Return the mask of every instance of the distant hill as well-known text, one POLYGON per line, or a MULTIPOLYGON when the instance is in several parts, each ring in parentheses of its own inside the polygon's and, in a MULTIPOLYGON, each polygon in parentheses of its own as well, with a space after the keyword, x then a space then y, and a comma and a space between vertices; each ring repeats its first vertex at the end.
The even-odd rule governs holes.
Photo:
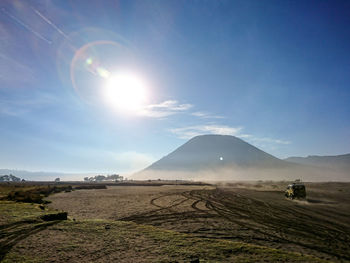
POLYGON ((284 159, 286 161, 298 164, 308 165, 311 166, 325 168, 334 170, 338 171, 342 171, 346 172, 347 171, 350 175, 350 154, 343 154, 345 155, 327 156, 318 156, 296 157, 291 157, 284 159))
POLYGON ((222 135, 201 135, 193 138, 166 156, 157 161, 138 173, 134 174, 133 178, 138 179, 155 179, 159 178, 163 179, 226 180, 290 180, 301 179, 305 181, 350 181, 350 176, 342 170, 333 170, 327 169, 306 163, 288 160, 281 160, 234 136, 222 135))

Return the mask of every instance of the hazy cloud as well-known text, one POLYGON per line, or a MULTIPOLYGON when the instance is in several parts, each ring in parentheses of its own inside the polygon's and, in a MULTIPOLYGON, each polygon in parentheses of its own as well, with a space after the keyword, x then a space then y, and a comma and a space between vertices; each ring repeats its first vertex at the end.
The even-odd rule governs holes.
POLYGON ((126 151, 128 152, 125 152, 114 154, 114 158, 116 161, 118 166, 121 170, 128 171, 132 171, 132 172, 140 170, 148 166, 157 160, 152 156, 148 154, 131 151, 126 151))

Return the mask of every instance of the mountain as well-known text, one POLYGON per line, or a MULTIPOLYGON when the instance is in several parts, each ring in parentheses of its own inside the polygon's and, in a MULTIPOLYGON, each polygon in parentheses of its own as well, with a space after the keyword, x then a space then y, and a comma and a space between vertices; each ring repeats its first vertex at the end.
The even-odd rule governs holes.
POLYGON ((222 135, 201 135, 193 138, 169 154, 133 176, 134 179, 155 179, 159 178, 163 179, 204 180, 219 180, 223 181, 232 180, 290 180, 301 179, 304 181, 350 181, 349 174, 338 170, 332 170, 300 162, 293 162, 293 159, 281 160, 234 136, 222 135))
MULTIPOLYGON (((154 179, 158 178, 167 179, 182 179, 186 180, 190 179, 201 180, 258 180, 266 177, 262 173, 276 169, 281 170, 294 167, 299 165, 281 160, 236 137, 227 135, 201 135, 193 138, 166 156, 157 161, 142 171, 134 175, 134 179, 154 179)), ((279 177, 279 173, 275 173, 274 178, 279 177)))
POLYGON ((345 155, 327 156, 319 156, 313 155, 315 156, 299 157, 290 157, 284 160, 289 162, 317 167, 330 169, 333 170, 347 172, 350 174, 350 154, 343 154, 345 155))
POLYGON ((281 167, 289 164, 269 154, 234 136, 224 135, 201 135, 193 138, 166 156, 149 166, 146 170, 154 170, 199 171, 205 169, 213 169, 231 166, 250 167, 281 167))

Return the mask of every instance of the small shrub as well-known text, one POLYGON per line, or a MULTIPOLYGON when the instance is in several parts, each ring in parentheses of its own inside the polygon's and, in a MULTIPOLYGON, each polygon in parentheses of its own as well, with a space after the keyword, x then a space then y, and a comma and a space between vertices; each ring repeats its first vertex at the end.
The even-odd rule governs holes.
POLYGON ((68 190, 72 190, 72 186, 65 186, 55 187, 45 186, 43 187, 39 187, 21 190, 16 191, 12 191, 7 195, 6 199, 8 200, 20 202, 33 203, 43 204, 44 203, 49 203, 49 201, 43 200, 43 198, 48 196, 53 193, 57 193, 68 190))

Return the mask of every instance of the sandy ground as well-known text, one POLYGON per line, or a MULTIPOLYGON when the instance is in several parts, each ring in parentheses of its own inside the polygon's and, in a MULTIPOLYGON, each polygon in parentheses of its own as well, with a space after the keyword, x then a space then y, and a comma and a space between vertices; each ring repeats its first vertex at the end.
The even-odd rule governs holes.
POLYGON ((265 246, 312 255, 328 260, 339 261, 350 261, 350 184, 340 183, 318 183, 306 184, 307 190, 307 200, 293 201, 284 198, 283 189, 287 183, 229 183, 214 187, 182 186, 142 187, 110 187, 106 190, 84 190, 58 194, 48 197, 52 202, 51 207, 67 211, 72 218, 79 219, 104 219, 130 221, 141 224, 146 224, 183 233, 190 233, 199 237, 236 241, 265 246))
POLYGON ((53 202, 50 207, 61 210, 67 211, 72 218, 81 219, 120 219, 137 214, 141 214, 152 211, 156 208, 150 201, 161 196, 167 196, 166 200, 161 199, 160 202, 171 202, 184 192, 199 189, 215 189, 215 187, 207 186, 186 186, 166 185, 164 186, 110 186, 105 190, 81 190, 68 193, 61 193, 50 196, 48 199, 53 202))

